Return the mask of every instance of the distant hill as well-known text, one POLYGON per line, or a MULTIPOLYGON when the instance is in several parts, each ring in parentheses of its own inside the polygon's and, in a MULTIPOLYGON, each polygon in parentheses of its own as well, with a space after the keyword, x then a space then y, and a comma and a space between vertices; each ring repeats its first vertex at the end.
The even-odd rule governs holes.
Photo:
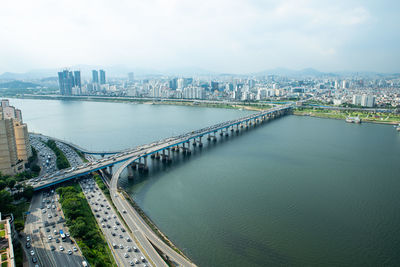
POLYGON ((0 89, 20 89, 35 88, 41 85, 33 83, 28 82, 16 81, 9 81, 11 82, 0 83, 0 89))

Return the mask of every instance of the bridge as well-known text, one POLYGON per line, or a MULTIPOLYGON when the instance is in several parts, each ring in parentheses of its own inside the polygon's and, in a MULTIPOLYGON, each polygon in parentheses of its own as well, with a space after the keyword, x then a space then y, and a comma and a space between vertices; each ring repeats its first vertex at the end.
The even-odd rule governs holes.
MULTIPOLYGON (((148 157, 160 159, 165 162, 172 160, 171 151, 180 152, 190 155, 192 147, 203 147, 203 138, 205 138, 210 142, 215 142, 217 139, 217 133, 221 136, 228 136, 243 129, 248 129, 252 126, 254 126, 282 116, 289 113, 292 107, 288 105, 277 108, 274 108, 253 114, 237 119, 228 121, 177 136, 168 138, 146 145, 139 146, 134 148, 117 153, 112 156, 103 158, 84 164, 75 168, 70 168, 64 171, 62 170, 52 175, 46 179, 34 184, 31 178, 30 182, 35 191, 47 188, 72 179, 100 170, 108 168, 111 174, 114 165, 118 163, 123 163, 112 176, 110 186, 111 197, 114 204, 129 228, 135 235, 138 240, 153 259, 160 258, 154 247, 156 247, 160 253, 171 261, 177 266, 195 266, 191 261, 170 247, 159 238, 135 210, 126 198, 120 192, 118 185, 118 180, 122 171, 127 168, 129 177, 133 177, 133 169, 137 168, 144 173, 148 170, 147 161, 148 157)), ((84 153, 91 154, 103 154, 81 149, 75 145, 69 144, 84 153)), ((59 140, 58 141, 68 144, 65 141, 59 140)))
POLYGON ((141 171, 148 171, 147 159, 150 155, 151 158, 162 158, 163 161, 171 161, 171 151, 181 151, 185 154, 191 154, 191 149, 190 145, 203 147, 203 140, 205 137, 209 141, 216 141, 218 132, 221 135, 229 135, 229 131, 233 132, 237 132, 241 129, 262 123, 286 114, 293 108, 289 105, 284 106, 273 108, 245 116, 241 118, 220 123, 204 128, 186 133, 178 136, 171 137, 145 145, 138 146, 118 153, 105 151, 101 152, 89 151, 62 140, 54 139, 70 145, 83 153, 92 154, 114 154, 114 155, 83 164, 74 168, 65 169, 55 173, 45 178, 39 176, 39 181, 35 182, 34 179, 28 180, 27 183, 33 186, 35 191, 56 185, 60 183, 86 175, 99 170, 108 168, 111 174, 114 164, 122 163, 129 160, 131 168, 128 168, 129 177, 133 175, 132 168, 137 168, 141 171))

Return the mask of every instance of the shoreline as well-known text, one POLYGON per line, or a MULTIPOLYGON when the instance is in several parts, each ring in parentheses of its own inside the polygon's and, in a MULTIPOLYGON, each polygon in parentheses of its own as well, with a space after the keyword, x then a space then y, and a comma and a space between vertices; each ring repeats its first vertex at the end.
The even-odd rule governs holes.
MULTIPOLYGON (((331 117, 322 115, 314 114, 293 112, 292 115, 299 116, 311 117, 327 119, 342 120, 344 121, 346 119, 344 118, 331 117)), ((399 125, 400 121, 394 122, 381 121, 364 119, 365 118, 361 118, 361 123, 367 123, 378 124, 389 125, 396 126, 394 125, 399 125)), ((330 113, 326 113, 324 114, 328 114, 330 113)))
POLYGON ((25 99, 48 100, 55 100, 78 101, 99 102, 122 103, 140 104, 155 105, 174 105, 178 106, 201 107, 217 108, 250 110, 251 111, 259 111, 273 107, 269 104, 259 103, 243 104, 236 102, 228 102, 210 101, 200 100, 178 99, 168 99, 158 100, 150 98, 121 97, 93 96, 72 96, 50 95, 24 95, 20 96, 16 95, 17 96, 2 96, 5 98, 25 99))

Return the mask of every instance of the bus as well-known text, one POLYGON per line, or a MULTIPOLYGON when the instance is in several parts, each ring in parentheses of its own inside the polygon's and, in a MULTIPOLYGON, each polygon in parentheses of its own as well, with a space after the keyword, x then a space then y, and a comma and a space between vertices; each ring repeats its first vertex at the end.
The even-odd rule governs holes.
POLYGON ((66 237, 63 231, 64 230, 60 230, 59 232, 62 239, 65 239, 66 237))

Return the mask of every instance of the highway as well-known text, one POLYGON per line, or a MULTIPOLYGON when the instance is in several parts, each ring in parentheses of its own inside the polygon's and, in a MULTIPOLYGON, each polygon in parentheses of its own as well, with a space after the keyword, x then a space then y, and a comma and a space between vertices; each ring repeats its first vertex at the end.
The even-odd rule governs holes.
POLYGON ((63 224, 65 223, 58 222, 62 215, 59 203, 55 200, 56 198, 55 194, 50 195, 49 197, 45 198, 42 192, 34 195, 31 202, 30 212, 27 216, 24 230, 25 236, 23 246, 28 258, 30 266, 32 266, 39 263, 39 266, 82 266, 82 262, 84 258, 80 252, 76 244, 71 244, 71 239, 67 237, 63 241, 60 237, 59 230, 61 229, 66 232, 69 229, 63 224), (30 247, 27 249, 26 242, 28 235, 30 239, 30 247), (46 228, 44 225, 46 220, 49 224, 46 228), (32 262, 34 258, 39 261, 36 263, 32 262), (61 245, 63 247, 63 251, 59 250, 61 245), (35 252, 33 256, 31 255, 31 251, 35 252), (70 249, 71 255, 67 254, 70 249), (59 243, 55 242, 58 238, 59 243), (51 208, 47 208, 49 204, 51 208), (51 207, 55 204, 55 208, 51 207), (43 214, 43 210, 47 211, 43 214), (56 235, 54 231, 58 233, 56 235), (74 252, 74 247, 76 248, 74 252))
MULTIPOLYGON (((125 266, 150 266, 149 260, 149 256, 146 255, 148 251, 142 251, 142 247, 136 242, 136 240, 121 222, 111 203, 109 203, 105 195, 92 178, 80 180, 80 184, 85 196, 86 197, 98 224, 103 233, 112 252, 118 266, 124 267, 125 266), (141 257, 145 258, 145 262, 142 262, 141 257)), ((166 266, 165 262, 157 255, 158 258, 152 255, 151 260, 154 266, 166 266)))
POLYGON ((150 228, 143 220, 133 207, 130 204, 118 191, 118 187, 117 186, 119 177, 124 168, 130 164, 130 160, 124 164, 115 172, 111 181, 110 192, 112 200, 114 204, 129 227, 143 242, 147 239, 152 243, 159 249, 168 256, 170 260, 178 266, 195 266, 194 264, 171 248, 162 241, 150 228))

